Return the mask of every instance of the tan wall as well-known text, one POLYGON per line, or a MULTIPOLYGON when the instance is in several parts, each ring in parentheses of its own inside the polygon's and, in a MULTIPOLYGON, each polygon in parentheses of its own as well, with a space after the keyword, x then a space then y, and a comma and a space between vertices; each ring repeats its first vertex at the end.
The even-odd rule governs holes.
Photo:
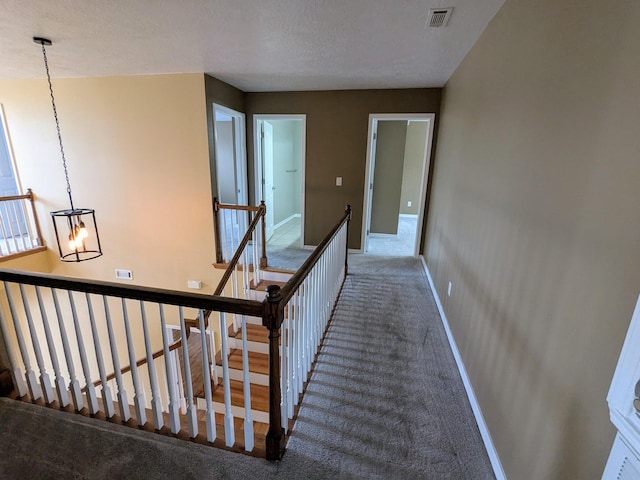
MULTIPOLYGON (((135 283, 185 291, 187 279, 200 279, 205 285, 203 292, 212 291, 219 275, 211 266, 214 256, 213 226, 207 140, 204 80, 201 74, 72 79, 54 79, 54 86, 74 200, 77 207, 95 208, 104 254, 102 258, 78 264, 62 264, 50 250, 52 273, 113 281, 115 268, 132 269, 135 283)), ((67 207, 66 190, 46 80, 0 80, 0 93, 22 186, 32 188, 37 198, 37 209, 47 246, 55 248, 49 211, 67 207)))
POLYGON ((368 119, 370 113, 435 113, 438 118, 441 89, 407 89, 395 90, 326 91, 248 93, 246 97, 247 133, 250 185, 253 181, 253 114, 306 114, 307 128, 306 142, 305 199, 305 243, 311 245, 319 243, 325 235, 340 217, 346 204, 351 204, 353 209, 349 240, 349 248, 360 248, 367 145, 368 119), (334 182, 337 176, 343 177, 343 187, 337 187, 334 182))
POLYGON ((399 209, 401 195, 403 171, 407 133, 407 121, 379 121, 377 127, 377 134, 375 154, 374 185, 372 199, 370 233, 397 234, 399 209))
POLYGON ((526 2, 508 0, 447 84, 443 102, 425 254, 454 335, 508 478, 517 479, 600 479, 615 431, 609 421, 606 395, 640 287, 640 136, 638 130, 640 87, 640 1, 615 1, 604 8, 601 1, 561 2, 552 1, 526 2), (450 298, 446 295, 449 280, 454 284, 450 298))
POLYGON ((400 203, 400 214, 410 214, 417 215, 419 212, 418 208, 421 193, 422 168, 425 157, 426 139, 429 123, 425 122, 412 121, 407 124, 407 130, 403 171, 402 178, 402 185, 400 203), (412 202, 412 206, 408 206, 408 201, 412 202))

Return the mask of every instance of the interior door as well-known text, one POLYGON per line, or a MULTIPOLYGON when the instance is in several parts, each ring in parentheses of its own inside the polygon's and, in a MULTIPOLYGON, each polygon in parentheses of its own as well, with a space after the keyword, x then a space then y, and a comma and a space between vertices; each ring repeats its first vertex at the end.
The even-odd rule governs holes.
POLYGON ((367 210, 366 220, 365 239, 364 251, 367 252, 369 248, 371 217, 373 200, 375 165, 375 159, 377 140, 377 129, 378 121, 373 119, 372 133, 373 137, 371 143, 371 153, 370 168, 368 182, 368 196, 367 203, 369 207, 367 210))
POLYGON ((263 177, 262 181, 263 189, 262 194, 266 207, 265 223, 266 237, 266 241, 273 235, 274 229, 274 193, 273 162, 273 126, 267 121, 262 121, 262 128, 261 142, 262 152, 263 177))

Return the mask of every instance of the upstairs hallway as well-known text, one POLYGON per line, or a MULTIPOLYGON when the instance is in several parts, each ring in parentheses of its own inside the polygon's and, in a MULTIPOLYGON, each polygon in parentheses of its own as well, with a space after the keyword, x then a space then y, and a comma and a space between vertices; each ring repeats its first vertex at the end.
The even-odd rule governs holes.
POLYGON ((282 462, 272 462, 135 430, 118 425, 0 398, 0 477, 16 479, 39 478, 199 478, 232 479, 299 478, 380 478, 489 479, 494 477, 436 307, 419 260, 411 258, 388 258, 350 254, 349 272, 282 462))

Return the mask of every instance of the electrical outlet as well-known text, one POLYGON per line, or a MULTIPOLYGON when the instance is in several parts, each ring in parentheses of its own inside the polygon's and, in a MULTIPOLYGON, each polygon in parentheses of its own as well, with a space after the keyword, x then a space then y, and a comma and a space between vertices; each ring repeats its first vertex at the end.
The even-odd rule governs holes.
POLYGON ((407 203, 407 207, 411 207, 412 205, 412 201, 408 201, 407 203))
POLYGON ((117 279, 126 280, 133 280, 132 270, 120 269, 115 269, 115 275, 117 279))
POLYGON ((336 186, 342 186, 342 177, 336 177, 336 186))
POLYGON ((189 289, 202 289, 202 282, 198 280, 188 280, 187 284, 189 289))
POLYGON ((452 284, 450 281, 448 284, 448 292, 447 290, 448 296, 451 296, 452 288, 452 284))

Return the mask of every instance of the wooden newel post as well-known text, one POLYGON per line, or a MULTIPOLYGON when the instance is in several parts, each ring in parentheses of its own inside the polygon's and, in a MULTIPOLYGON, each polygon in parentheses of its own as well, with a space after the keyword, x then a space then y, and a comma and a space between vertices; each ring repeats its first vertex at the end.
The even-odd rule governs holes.
POLYGON ((268 265, 266 250, 266 245, 267 241, 266 236, 266 225, 265 221, 266 213, 266 205, 263 199, 260 203, 260 207, 262 210, 261 231, 262 235, 262 249, 260 263, 260 268, 266 268, 268 265))
POLYGON ((349 246, 348 248, 349 240, 349 229, 352 212, 351 205, 346 205, 345 210, 345 214, 348 215, 347 222, 346 238, 345 255, 345 277, 348 273, 348 252, 349 246))
POLYGON ((281 415, 281 391, 279 345, 280 331, 284 316, 284 309, 279 307, 279 303, 282 298, 279 285, 269 285, 266 290, 267 296, 263 303, 263 313, 262 320, 263 324, 269 331, 269 428, 266 438, 266 460, 280 460, 284 454, 285 444, 285 437, 281 415))
POLYGON ((214 217, 214 227, 215 243, 215 247, 216 263, 223 263, 222 251, 221 238, 219 216, 219 203, 217 197, 214 197, 213 201, 214 217))

